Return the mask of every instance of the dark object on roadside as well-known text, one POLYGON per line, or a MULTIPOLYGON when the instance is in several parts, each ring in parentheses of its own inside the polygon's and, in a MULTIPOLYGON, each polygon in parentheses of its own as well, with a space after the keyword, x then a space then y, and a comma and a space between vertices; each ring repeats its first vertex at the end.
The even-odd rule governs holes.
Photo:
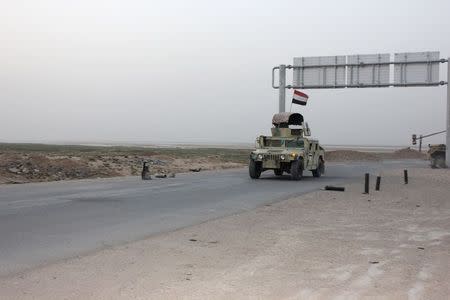
POLYGON ((377 261, 369 261, 370 264, 379 264, 379 262, 377 261))
POLYGON ((149 163, 147 162, 143 162, 143 170, 142 168, 141 176, 142 180, 151 180, 150 172, 149 167, 149 163))
POLYGON ((341 187, 329 186, 325 186, 325 190, 334 191, 345 191, 345 187, 341 187))
POLYGON ((365 179, 364 190, 364 194, 369 194, 369 173, 365 173, 365 179))
POLYGON ((445 168, 447 167, 446 162, 445 155, 446 157, 446 145, 444 144, 439 144, 431 145, 430 143, 428 153, 430 161, 430 164, 431 168, 445 168))
POLYGON ((167 165, 167 162, 159 159, 150 159, 149 162, 153 165, 167 165))
POLYGON ((376 185, 375 190, 378 191, 380 190, 381 176, 377 176, 376 181, 376 185))
POLYGON ((425 248, 423 247, 417 247, 417 249, 421 250, 425 250, 425 248))
POLYGON ((189 169, 189 171, 194 172, 200 172, 202 168, 193 168, 189 169))
POLYGON ((155 176, 154 174, 155 178, 167 178, 167 174, 155 174, 155 176))
POLYGON ((188 240, 192 242, 197 242, 197 239, 192 239, 194 238, 188 240))
POLYGON ((405 168, 404 173, 404 184, 408 184, 408 172, 405 168))
POLYGON ((27 181, 23 181, 13 180, 9 180, 8 183, 13 184, 20 184, 29 183, 27 181))

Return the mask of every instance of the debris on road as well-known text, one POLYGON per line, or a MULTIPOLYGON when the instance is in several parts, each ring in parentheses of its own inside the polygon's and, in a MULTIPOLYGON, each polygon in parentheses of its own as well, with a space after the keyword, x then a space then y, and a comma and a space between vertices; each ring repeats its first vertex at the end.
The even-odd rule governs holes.
POLYGON ((9 168, 8 171, 12 173, 19 173, 20 172, 18 168, 12 167, 13 168, 9 168))
POLYGON ((163 160, 157 159, 150 159, 149 162, 153 165, 167 165, 168 163, 168 162, 163 160))
POLYGON ((170 174, 162 173, 157 173, 153 175, 155 176, 153 177, 158 178, 175 178, 175 173, 168 173, 170 174))
POLYGON ((190 168, 189 171, 194 172, 199 172, 203 169, 201 168, 190 168))
POLYGON ((345 187, 328 186, 325 186, 325 190, 332 191, 345 191, 345 187))

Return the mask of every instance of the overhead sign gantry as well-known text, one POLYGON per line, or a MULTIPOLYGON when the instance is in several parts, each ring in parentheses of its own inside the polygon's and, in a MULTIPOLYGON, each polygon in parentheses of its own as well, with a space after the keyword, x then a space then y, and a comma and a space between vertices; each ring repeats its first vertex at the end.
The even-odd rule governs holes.
POLYGON ((428 52, 417 52, 395 53, 392 61, 389 53, 362 55, 332 56, 302 57, 295 57, 292 65, 280 65, 272 68, 272 87, 279 90, 279 112, 285 112, 285 99, 286 89, 322 89, 345 88, 368 88, 391 87, 433 87, 447 85, 446 148, 446 162, 450 165, 450 87, 448 83, 450 71, 449 59, 440 58, 440 54, 437 50, 428 52), (439 65, 447 62, 447 82, 439 79, 439 65), (286 85, 286 70, 293 70, 293 81, 291 85, 286 85), (275 86, 275 73, 277 69, 279 74, 279 84, 275 86))

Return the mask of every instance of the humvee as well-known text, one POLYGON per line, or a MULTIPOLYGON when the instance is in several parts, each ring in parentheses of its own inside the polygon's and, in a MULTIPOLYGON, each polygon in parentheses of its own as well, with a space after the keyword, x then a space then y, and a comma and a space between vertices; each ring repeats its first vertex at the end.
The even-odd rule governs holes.
POLYGON ((431 145, 430 143, 428 153, 429 154, 430 164, 431 168, 446 168, 446 157, 445 159, 446 153, 446 145, 444 144, 437 144, 431 145))
POLYGON ((256 140, 256 149, 251 152, 249 162, 249 174, 252 179, 256 179, 260 177, 261 173, 267 170, 272 170, 276 176, 281 176, 284 172, 289 174, 293 180, 297 180, 301 179, 305 170, 311 171, 314 177, 320 177, 325 172, 325 162, 324 149, 320 146, 318 141, 306 137, 311 135, 309 128, 302 115, 298 113, 283 112, 274 115, 272 121, 271 136, 259 136, 256 140))

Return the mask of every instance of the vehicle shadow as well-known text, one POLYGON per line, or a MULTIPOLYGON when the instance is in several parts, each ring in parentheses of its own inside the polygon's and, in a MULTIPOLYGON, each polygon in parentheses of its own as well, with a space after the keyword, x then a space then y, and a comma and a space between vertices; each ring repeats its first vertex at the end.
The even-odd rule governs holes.
MULTIPOLYGON (((314 177, 310 174, 306 175, 302 175, 304 176, 299 180, 297 182, 307 181, 308 182, 312 181, 331 180, 336 180, 343 179, 346 177, 332 176, 328 176, 324 175, 323 177, 317 178, 314 177)), ((270 175, 266 175, 262 174, 260 178, 257 180, 277 181, 293 181, 294 183, 294 180, 292 180, 290 175, 288 174, 280 176, 270 175)))

